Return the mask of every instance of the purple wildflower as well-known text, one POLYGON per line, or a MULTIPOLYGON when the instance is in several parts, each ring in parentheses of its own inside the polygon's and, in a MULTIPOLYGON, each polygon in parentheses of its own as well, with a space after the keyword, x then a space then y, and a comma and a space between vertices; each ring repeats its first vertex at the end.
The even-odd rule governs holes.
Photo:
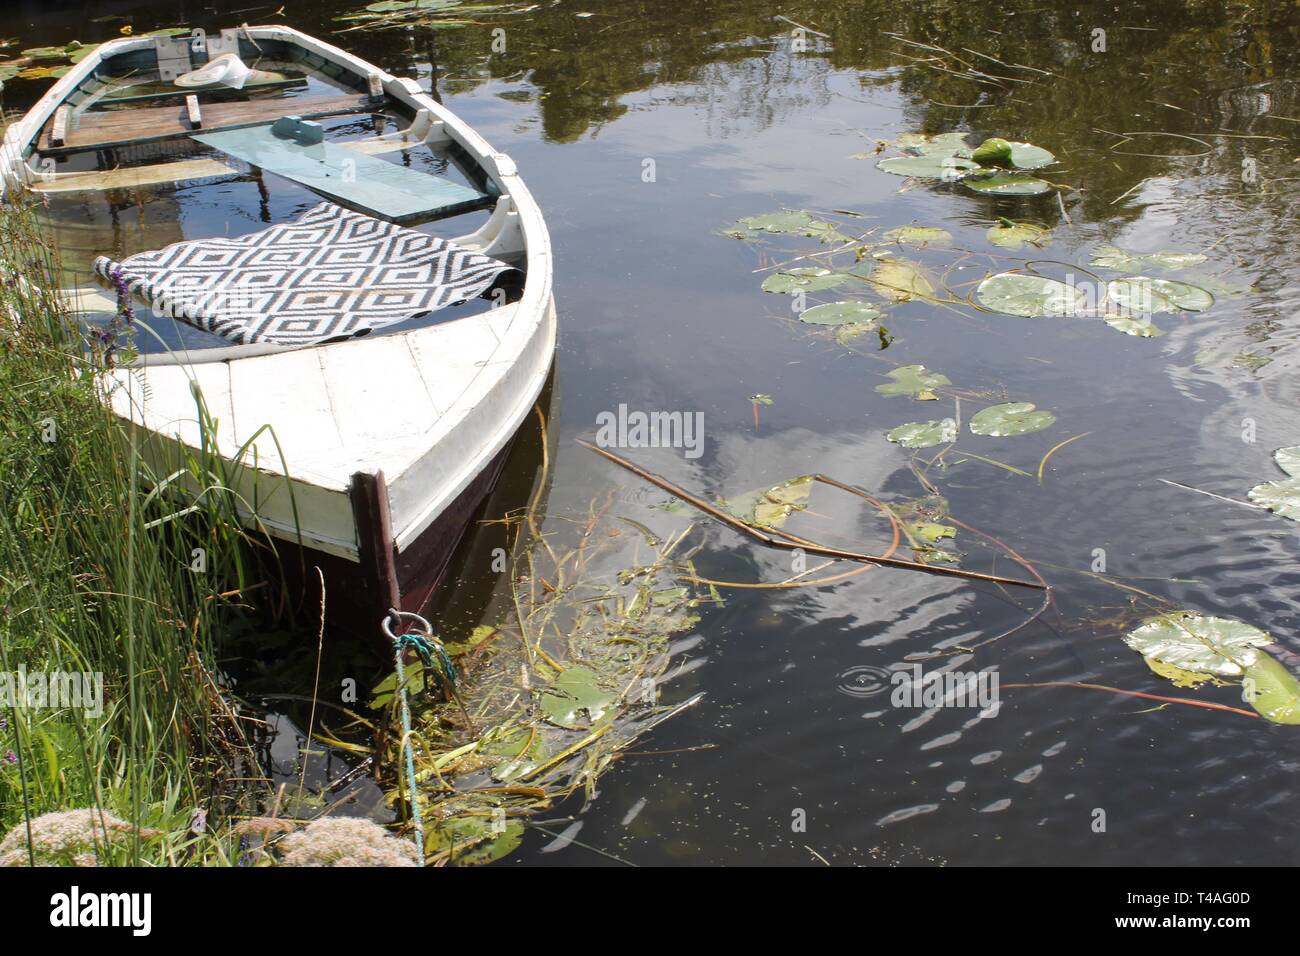
POLYGON ((11 764, 15 764, 19 761, 17 755, 11 750, 6 752, 3 759, 5 763, 11 764))

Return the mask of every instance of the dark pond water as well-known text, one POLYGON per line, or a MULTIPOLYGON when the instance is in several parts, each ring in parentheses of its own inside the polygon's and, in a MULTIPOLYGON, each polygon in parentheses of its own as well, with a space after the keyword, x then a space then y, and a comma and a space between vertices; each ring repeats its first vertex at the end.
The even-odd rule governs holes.
MULTIPOLYGON (((623 513, 659 528, 669 520, 640 485, 571 441, 594 435, 598 414, 619 409, 703 413, 706 442, 698 459, 670 449, 628 450, 640 464, 702 494, 719 498, 818 471, 897 501, 924 494, 905 450, 883 438, 897 424, 955 415, 952 393, 926 403, 876 394, 892 366, 922 364, 951 378, 963 419, 990 402, 1029 401, 1057 415, 1046 431, 1001 439, 967 435, 927 473, 960 521, 995 536, 1036 565, 1054 587, 1054 607, 1025 629, 968 653, 923 663, 999 674, 1000 710, 894 708, 887 693, 864 697, 853 679, 935 649, 969 647, 1024 621, 1034 596, 906 571, 880 570, 821 589, 729 592, 726 608, 706 610, 687 658, 704 661, 668 687, 676 700, 703 691, 704 701, 658 729, 600 780, 598 798, 581 808, 580 842, 638 864, 1043 864, 1269 864, 1297 862, 1298 730, 1229 713, 1069 687, 1006 688, 1013 683, 1084 682, 1243 707, 1239 686, 1182 690, 1152 673, 1121 635, 1155 610, 1171 606, 1245 620, 1272 633, 1284 664, 1300 662, 1299 528, 1285 519, 1169 485, 1162 478, 1242 501, 1253 485, 1281 477, 1271 451, 1300 443, 1300 276, 1296 197, 1300 195, 1300 16, 1292 3, 864 2, 816 3, 547 1, 527 11, 447 32, 345 33, 338 42, 392 71, 416 77, 514 159, 545 211, 555 247, 561 338, 551 410, 556 458, 546 506, 552 516, 577 513, 613 485, 625 488, 623 513), (1097 320, 1013 317, 919 301, 887 305, 888 349, 873 335, 844 345, 793 318, 789 297, 760 292, 764 268, 819 247, 784 235, 754 245, 720 235, 739 218, 785 209, 808 209, 857 234, 915 224, 948 230, 950 245, 895 251, 924 263, 961 297, 983 276, 1043 258, 1045 272, 1081 276, 1096 246, 1204 253, 1206 262, 1171 274, 1148 264, 1130 269, 1202 285, 1219 293, 1209 311, 1156 315, 1163 337, 1129 337, 1097 320), (1035 143, 1062 159, 1046 178, 1069 188, 1043 199, 989 199, 952 186, 910 182, 875 169, 877 140, 954 130, 1035 143), (990 245, 984 233, 1001 216, 1052 228, 1051 244, 1018 252, 990 245), (750 395, 770 395, 757 428, 750 395), (493 26, 505 27, 506 51, 491 50, 493 26)), ((138 28, 268 21, 275 8, 226 3, 27 5, 0 30, 31 44, 108 38, 129 14, 138 28)), ((789 559, 719 529, 696 562, 709 578, 778 581, 790 575, 789 559)), ((845 518, 821 489, 798 531, 864 549, 881 546, 884 526, 869 512, 845 518)), ((484 612, 489 577, 470 550, 442 617, 462 622, 484 612)), ((543 855, 549 836, 534 831, 507 864, 608 864, 582 845, 543 855)), ((349 2, 288 3, 282 22, 324 35, 349 2)), ((1020 575, 1024 570, 960 530, 964 567, 1020 575)), ((25 108, 44 84, 18 81, 5 90, 5 108, 25 108)), ((537 457, 519 454, 509 481, 526 488, 537 457)))

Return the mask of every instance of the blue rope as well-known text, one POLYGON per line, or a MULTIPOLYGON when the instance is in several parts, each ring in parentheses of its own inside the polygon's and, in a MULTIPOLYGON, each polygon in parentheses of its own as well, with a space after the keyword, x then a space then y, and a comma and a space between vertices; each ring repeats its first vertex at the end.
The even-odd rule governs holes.
POLYGON ((432 670, 454 690, 456 678, 456 673, 449 656, 439 641, 430 637, 415 633, 407 633, 393 637, 398 690, 400 694, 403 732, 403 745, 408 785, 408 797, 412 812, 412 818, 417 833, 420 859, 424 859, 425 836, 419 804, 414 761, 411 717, 405 676, 404 653, 407 649, 413 650, 419 657, 423 666, 424 687, 428 689, 428 672, 432 670), (435 656, 439 664, 434 663, 435 656))

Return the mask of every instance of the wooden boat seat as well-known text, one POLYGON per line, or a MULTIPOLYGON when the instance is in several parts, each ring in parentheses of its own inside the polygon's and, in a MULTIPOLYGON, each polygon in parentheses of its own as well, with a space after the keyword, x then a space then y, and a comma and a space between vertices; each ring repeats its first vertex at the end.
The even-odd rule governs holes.
POLYGON ((373 216, 395 222, 443 217, 490 205, 494 199, 484 192, 423 172, 375 158, 342 145, 324 141, 320 125, 295 116, 284 118, 271 125, 191 135, 193 139, 252 165, 298 183, 318 193, 373 216))
MULTIPOLYGON (((57 114, 48 122, 38 138, 37 147, 41 153, 53 155, 182 137, 197 131, 184 104, 116 111, 74 113, 64 119, 65 129, 56 130, 60 118, 57 114)), ((268 123, 291 113, 304 117, 318 117, 376 110, 378 100, 354 95, 323 95, 265 99, 242 102, 203 103, 201 107, 202 127, 205 131, 231 129, 268 123)))

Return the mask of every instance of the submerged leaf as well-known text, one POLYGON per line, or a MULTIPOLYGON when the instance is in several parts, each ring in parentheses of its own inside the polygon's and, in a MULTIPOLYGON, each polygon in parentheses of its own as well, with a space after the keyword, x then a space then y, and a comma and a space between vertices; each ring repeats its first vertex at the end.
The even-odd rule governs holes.
POLYGON ((782 527, 788 517, 795 511, 806 507, 811 491, 813 480, 811 475, 793 478, 770 487, 743 493, 720 503, 727 511, 744 521, 776 528, 782 527))
POLYGON ((908 226, 892 229, 884 234, 885 239, 904 244, 923 246, 936 243, 942 243, 951 241, 953 237, 948 231, 938 227, 908 226))
POLYGON ((1040 248, 1050 241, 1051 230, 1029 223, 1003 219, 987 230, 986 236, 991 243, 1012 250, 1019 250, 1026 242, 1040 248))
POLYGON ((1146 657, 1196 673, 1238 678, 1261 657, 1258 648, 1273 642, 1272 638, 1264 631, 1238 620, 1206 616, 1190 610, 1163 614, 1149 620, 1123 637, 1126 644, 1146 657))
POLYGON ((868 326, 883 314, 879 309, 865 302, 846 301, 819 305, 800 313, 799 320, 810 324, 835 326, 851 324, 868 326))
POLYGON ((905 447, 916 449, 930 447, 940 444, 954 442, 957 437, 957 425, 954 419, 946 418, 941 420, 924 422, 908 423, 892 429, 886 436, 889 441, 897 443, 905 447))
POLYGON ((1037 410, 1033 403, 1019 403, 1003 403, 985 408, 975 414, 969 422, 969 429, 973 434, 991 437, 1004 437, 1020 435, 1036 432, 1051 426, 1057 419, 1051 411, 1037 410))
POLYGON ((816 267, 802 267, 775 273, 767 277, 761 285, 762 291, 781 294, 790 293, 800 290, 807 291, 817 291, 832 288, 849 280, 848 275, 816 267))
POLYGON ((1102 316, 1107 325, 1129 335, 1150 338, 1161 336, 1165 333, 1152 323, 1149 318, 1123 314, 1106 312, 1102 316))
POLYGON ((928 372, 924 366, 919 364, 900 367, 892 370, 886 375, 894 381, 876 386, 875 390, 880 394, 888 396, 909 395, 919 400, 936 400, 938 395, 932 389, 951 384, 950 380, 942 373, 928 372))
POLYGON ((1219 685, 1224 685, 1228 683, 1217 678, 1211 674, 1201 673, 1192 671, 1148 657, 1143 657, 1144 661, 1154 673, 1171 681, 1176 687, 1193 689, 1207 682, 1219 685))
POLYGON ((1199 253, 1191 253, 1166 250, 1148 254, 1134 254, 1112 245, 1102 245, 1093 251, 1091 265, 1103 268, 1120 269, 1125 270, 1139 268, 1145 263, 1152 264, 1174 271, 1204 262, 1208 257, 1199 253))
POLYGON ((1029 317, 1077 314, 1084 304, 1083 296, 1076 287, 1047 277, 1017 272, 1007 272, 991 276, 982 281, 976 291, 976 297, 985 307, 1001 313, 1029 317))
POLYGON ((868 281, 881 295, 896 301, 907 301, 913 298, 930 298, 936 289, 924 267, 906 259, 883 255, 876 258, 876 264, 868 281))

